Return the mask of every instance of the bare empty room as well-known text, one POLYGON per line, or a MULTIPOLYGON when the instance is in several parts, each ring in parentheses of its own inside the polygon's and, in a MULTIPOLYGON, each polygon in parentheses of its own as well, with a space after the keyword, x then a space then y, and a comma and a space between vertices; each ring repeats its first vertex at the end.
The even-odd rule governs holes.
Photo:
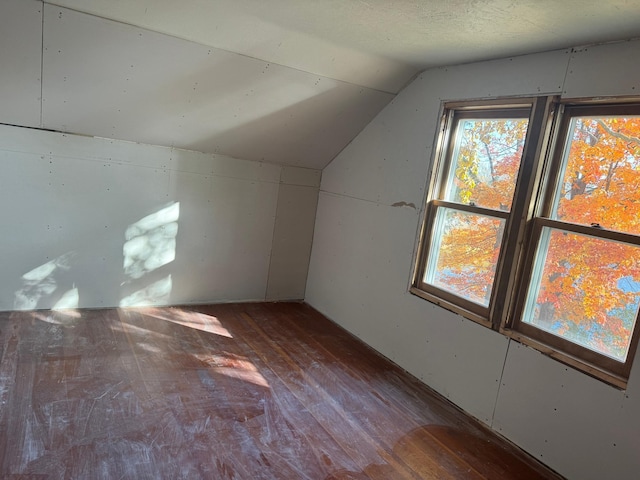
POLYGON ((635 1, 381 0, 182 0, 0 0, 0 382, 0 479, 278 479, 341 480, 450 479, 635 479, 640 471, 640 367, 634 367, 640 332, 640 3, 635 1))

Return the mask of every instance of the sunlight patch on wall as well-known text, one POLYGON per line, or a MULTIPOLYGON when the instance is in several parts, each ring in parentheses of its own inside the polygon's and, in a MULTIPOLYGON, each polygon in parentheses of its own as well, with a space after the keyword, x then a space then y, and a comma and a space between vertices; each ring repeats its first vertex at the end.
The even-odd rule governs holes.
POLYGON ((123 267, 126 275, 132 279, 137 279, 175 260, 176 244, 176 238, 178 231, 179 203, 176 202, 158 211, 145 217, 128 227, 125 233, 125 243, 123 247, 124 263, 123 267))
MULTIPOLYGON (((178 221, 180 213, 180 202, 173 202, 154 213, 146 216, 129 226, 125 232, 125 242, 123 246, 123 252, 124 260, 123 267, 127 280, 120 286, 136 286, 138 280, 174 261, 176 254, 176 241, 178 230, 178 221)), ((122 298, 119 305, 123 307, 138 306, 149 306, 169 303, 172 289, 172 278, 170 274, 161 279, 145 286, 122 298)))
POLYGON ((75 286, 63 294, 53 307, 52 310, 57 310, 74 309, 78 308, 79 304, 79 294, 78 290, 75 286))
POLYGON ((120 302, 120 307, 141 306, 148 306, 168 303, 169 301, 172 288, 172 278, 170 274, 168 276, 145 287, 124 298, 120 302))
MULTIPOLYGON (((71 268, 71 261, 75 253, 72 251, 60 256, 33 269, 22 276, 22 286, 19 290, 15 292, 14 305, 14 310, 29 310, 36 309, 40 300, 44 297, 52 295, 58 289, 58 283, 55 276, 67 271, 71 268)), ((79 295, 76 301, 79 302, 79 295)))

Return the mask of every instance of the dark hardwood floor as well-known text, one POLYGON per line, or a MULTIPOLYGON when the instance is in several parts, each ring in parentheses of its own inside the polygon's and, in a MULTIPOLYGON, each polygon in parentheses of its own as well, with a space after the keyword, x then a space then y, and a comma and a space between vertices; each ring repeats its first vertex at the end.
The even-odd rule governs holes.
POLYGON ((524 479, 558 478, 527 456, 495 436, 407 374, 306 305, 262 303, 181 308, 109 309, 64 313, 47 311, 0 313, 0 479, 250 479, 388 480, 403 479, 524 479))

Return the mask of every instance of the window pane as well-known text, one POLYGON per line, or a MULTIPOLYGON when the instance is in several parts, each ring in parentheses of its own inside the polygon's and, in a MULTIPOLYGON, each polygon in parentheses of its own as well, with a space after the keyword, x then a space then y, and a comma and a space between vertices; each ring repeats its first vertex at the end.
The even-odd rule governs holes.
POLYGON ((524 312, 523 321, 553 334, 622 362, 626 359, 633 329, 638 312, 640 294, 640 247, 583 235, 548 228, 544 228, 524 312))
POLYGON ((528 119, 460 119, 455 133, 453 154, 445 192, 445 200, 466 204, 472 204, 482 207, 506 211, 510 210, 523 149, 528 123, 528 119))
POLYGON ((559 220, 586 225, 596 223, 605 228, 637 234, 640 233, 640 148, 640 116, 626 117, 604 116, 606 117, 579 117, 573 118, 570 125, 561 174, 561 182, 557 190, 552 217, 559 220))
POLYGON ((424 281, 474 302, 487 306, 489 302, 505 222, 501 219, 444 208, 440 208, 437 215, 433 235, 433 239, 428 260, 424 281))

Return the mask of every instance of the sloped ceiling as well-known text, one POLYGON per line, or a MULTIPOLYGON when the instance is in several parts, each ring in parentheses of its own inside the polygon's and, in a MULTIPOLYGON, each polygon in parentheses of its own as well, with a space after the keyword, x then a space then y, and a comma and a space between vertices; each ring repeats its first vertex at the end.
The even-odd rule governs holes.
POLYGON ((640 35, 640 2, 635 0, 267 0, 58 0, 53 3, 229 51, 308 72, 396 94, 414 74, 427 68, 557 49, 592 43, 626 39, 640 35))
POLYGON ((1 0, 0 7, 1 38, 0 59, 3 65, 19 64, 23 79, 3 68, 0 76, 8 102, 29 106, 33 113, 0 111, 0 122, 177 147, 253 160, 322 169, 418 72, 430 67, 489 59, 592 43, 640 37, 640 1, 542 0, 359 0, 58 0, 43 5, 39 0, 1 0), (37 70, 40 89, 27 92, 31 102, 18 102, 5 86, 13 82, 22 90, 35 83, 33 75, 37 70), (39 49, 33 54, 15 54, 19 48, 39 49))

